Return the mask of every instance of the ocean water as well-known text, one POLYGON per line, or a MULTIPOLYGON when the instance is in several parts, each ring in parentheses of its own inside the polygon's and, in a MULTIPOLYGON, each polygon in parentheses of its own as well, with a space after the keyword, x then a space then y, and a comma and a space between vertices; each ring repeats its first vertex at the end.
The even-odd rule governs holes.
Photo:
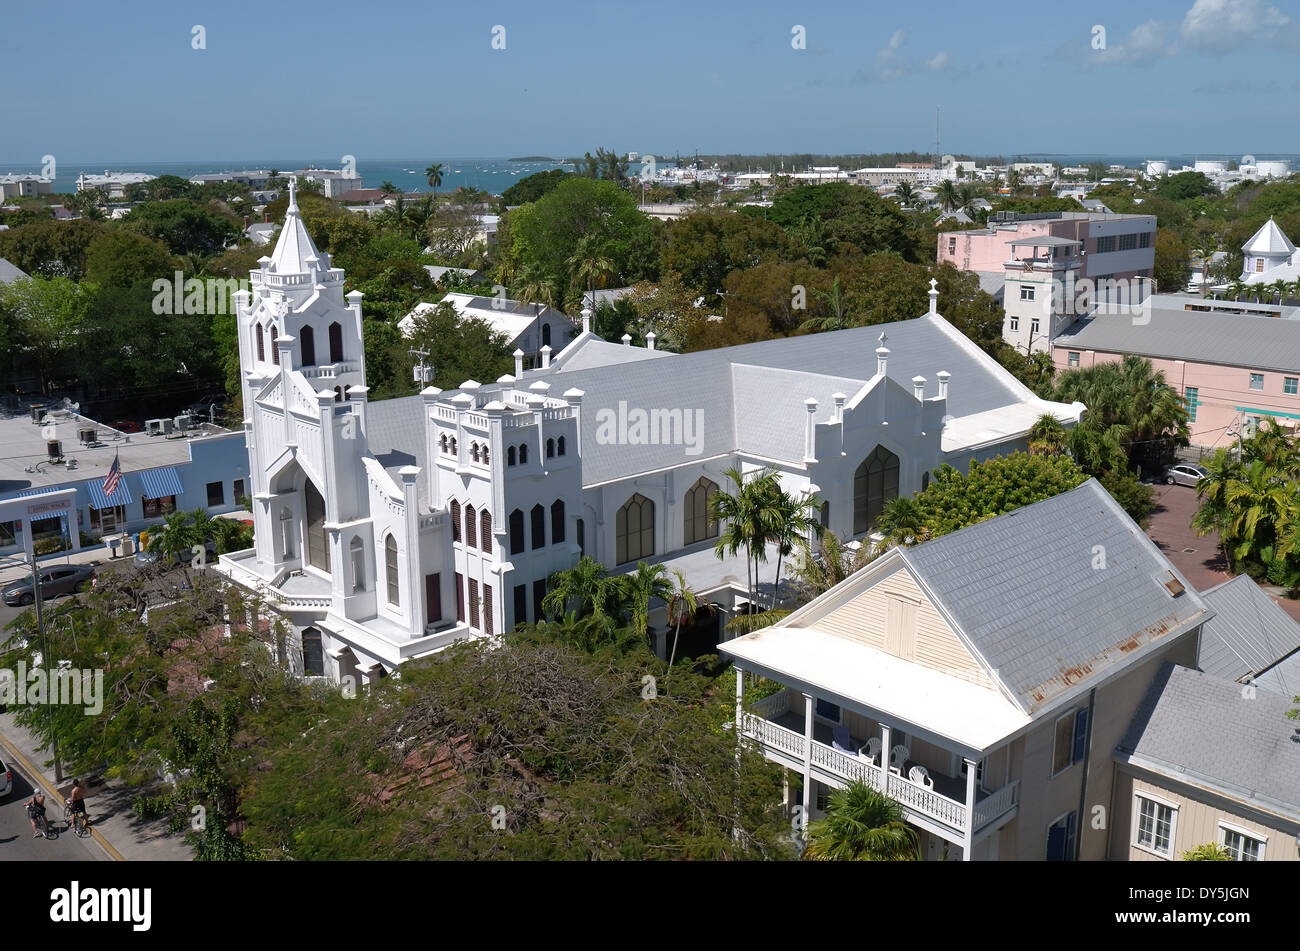
MULTIPOLYGON (((521 179, 538 172, 559 168, 572 171, 572 166, 555 160, 531 161, 512 161, 500 158, 472 158, 450 159, 438 157, 400 159, 356 159, 356 169, 366 188, 377 188, 388 180, 404 192, 431 192, 423 170, 431 163, 442 162, 443 176, 438 192, 450 192, 462 186, 477 188, 498 195, 521 179)), ((338 169, 341 165, 340 157, 261 158, 229 162, 157 163, 153 162, 56 164, 54 191, 67 193, 74 192, 79 174, 102 174, 106 172, 141 172, 156 175, 170 174, 185 178, 195 175, 258 169, 276 169, 283 172, 312 167, 338 169)), ((40 165, 0 164, 0 175, 11 173, 40 174, 40 165)), ((640 168, 635 162, 629 169, 634 172, 640 168)))

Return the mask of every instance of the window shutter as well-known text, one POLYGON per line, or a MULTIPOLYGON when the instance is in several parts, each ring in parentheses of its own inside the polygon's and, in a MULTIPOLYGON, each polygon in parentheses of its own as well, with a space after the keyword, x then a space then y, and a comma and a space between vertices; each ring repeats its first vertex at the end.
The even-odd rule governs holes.
POLYGON ((1088 713, 1085 708, 1076 712, 1075 719, 1072 758, 1072 763, 1077 763, 1083 761, 1085 749, 1088 725, 1087 721, 1088 713))

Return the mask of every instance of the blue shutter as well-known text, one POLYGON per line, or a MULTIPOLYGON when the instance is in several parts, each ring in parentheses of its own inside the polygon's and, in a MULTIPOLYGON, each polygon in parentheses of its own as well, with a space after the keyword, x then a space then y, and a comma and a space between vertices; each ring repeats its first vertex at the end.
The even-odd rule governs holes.
POLYGON ((1088 714, 1086 708, 1075 712, 1074 737, 1071 763, 1080 763, 1084 757, 1088 725, 1087 720, 1088 714))
POLYGON ((1066 861, 1065 853, 1067 830, 1063 825, 1058 824, 1050 827, 1047 842, 1047 861, 1066 861))

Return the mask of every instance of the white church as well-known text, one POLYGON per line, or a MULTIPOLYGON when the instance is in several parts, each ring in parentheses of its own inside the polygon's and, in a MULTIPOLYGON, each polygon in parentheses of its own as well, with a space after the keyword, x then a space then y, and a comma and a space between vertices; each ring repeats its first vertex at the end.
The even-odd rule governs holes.
POLYGON ((238 332, 256 548, 220 557, 218 571, 261 594, 291 623, 300 640, 285 652, 300 673, 365 683, 461 639, 491 636, 539 619, 548 576, 589 554, 618 574, 643 560, 682 570, 694 590, 726 615, 741 606, 747 594, 744 558, 719 562, 713 551, 719 528, 706 514, 709 495, 728 486, 725 470, 775 468, 788 491, 815 494, 824 524, 839 537, 865 538, 886 500, 919 491, 943 462, 957 467, 1026 447, 1029 426, 1045 412, 1072 426, 1084 407, 1040 400, 938 314, 933 288, 929 312, 918 319, 680 355, 607 342, 590 333, 588 311, 581 332, 554 355, 544 346, 540 366, 489 382, 465 381, 456 389, 374 402, 368 401, 360 292, 343 293, 344 275, 307 235, 291 185, 286 221, 273 253, 251 272, 251 290, 238 294, 238 332))

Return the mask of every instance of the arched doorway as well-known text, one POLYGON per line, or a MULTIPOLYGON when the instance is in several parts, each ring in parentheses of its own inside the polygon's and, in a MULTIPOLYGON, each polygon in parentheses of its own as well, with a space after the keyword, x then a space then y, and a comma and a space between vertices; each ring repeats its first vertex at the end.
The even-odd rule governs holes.
POLYGON ((326 508, 324 499, 311 481, 307 480, 304 488, 306 517, 305 533, 308 562, 312 566, 325 571, 330 571, 330 559, 327 535, 324 525, 326 518, 326 508))

